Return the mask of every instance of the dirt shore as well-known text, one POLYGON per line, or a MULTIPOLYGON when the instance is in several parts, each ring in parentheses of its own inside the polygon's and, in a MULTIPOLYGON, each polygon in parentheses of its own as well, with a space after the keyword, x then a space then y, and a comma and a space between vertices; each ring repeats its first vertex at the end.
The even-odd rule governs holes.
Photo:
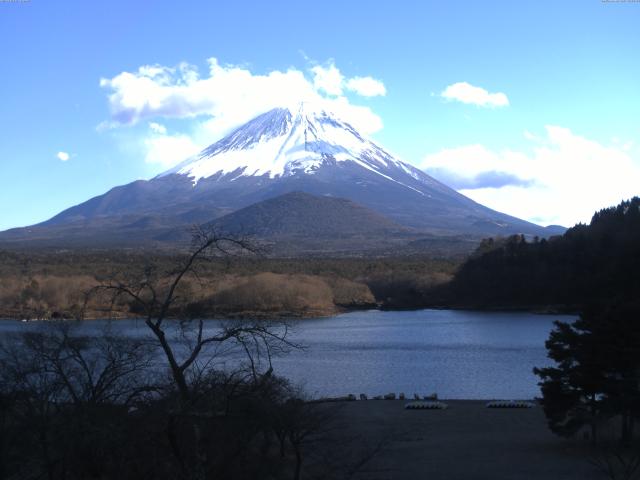
POLYGON ((501 480, 538 479, 542 480, 569 479, 587 480, 604 478, 590 462, 590 447, 586 441, 560 439, 548 430, 543 412, 539 406, 529 409, 488 409, 485 401, 469 401, 463 400, 445 401, 450 408, 443 410, 408 410, 404 408, 405 401, 368 400, 343 403, 339 416, 347 432, 360 437, 373 446, 382 440, 382 448, 355 477, 360 480, 375 480, 426 479, 433 480, 482 479, 501 480))

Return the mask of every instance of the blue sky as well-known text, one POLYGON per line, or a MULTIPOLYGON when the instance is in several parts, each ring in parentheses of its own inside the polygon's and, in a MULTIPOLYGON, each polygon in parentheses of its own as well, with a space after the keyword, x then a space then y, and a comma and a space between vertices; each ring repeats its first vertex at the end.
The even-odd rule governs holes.
POLYGON ((32 0, 0 3, 0 133, 0 229, 36 223, 117 185, 158 174, 199 147, 212 142, 255 109, 263 108, 262 99, 289 91, 287 82, 311 88, 319 95, 352 107, 370 136, 391 151, 488 206, 535 222, 571 224, 589 219, 592 212, 640 192, 640 3, 592 0, 519 2, 435 1, 266 2, 62 1, 32 0), (141 79, 165 92, 181 94, 181 105, 154 102, 141 79), (383 88, 373 91, 348 87, 353 78, 366 78, 383 88), (338 85, 321 84, 329 80, 338 71, 338 85), (288 79, 273 82, 274 72, 281 72, 288 79), (238 74, 247 82, 233 82, 238 74))

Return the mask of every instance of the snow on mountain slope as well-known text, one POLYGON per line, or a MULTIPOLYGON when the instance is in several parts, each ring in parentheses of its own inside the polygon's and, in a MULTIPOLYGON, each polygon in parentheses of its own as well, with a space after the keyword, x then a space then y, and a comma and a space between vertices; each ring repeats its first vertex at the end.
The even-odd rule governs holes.
POLYGON ((301 103, 297 109, 280 108, 264 113, 236 130, 228 136, 163 174, 159 177, 172 174, 187 175, 194 182, 217 175, 225 176, 233 173, 236 177, 247 176, 266 176, 270 178, 283 177, 299 174, 314 174, 323 164, 350 161, 389 180, 399 183, 423 195, 424 193, 394 178, 393 171, 399 170, 424 183, 434 183, 431 178, 410 165, 398 160, 377 145, 361 136, 352 126, 326 111, 308 103, 301 103))

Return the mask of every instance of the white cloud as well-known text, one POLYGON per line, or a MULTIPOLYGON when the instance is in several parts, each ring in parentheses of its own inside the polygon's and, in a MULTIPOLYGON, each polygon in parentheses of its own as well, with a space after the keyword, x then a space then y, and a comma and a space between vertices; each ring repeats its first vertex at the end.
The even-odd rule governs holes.
POLYGON ((143 139, 143 146, 145 162, 153 164, 158 164, 164 168, 169 168, 197 153, 201 150, 201 146, 197 145, 189 136, 182 134, 176 134, 172 135, 168 134, 166 128, 162 125, 153 122, 149 124, 151 134, 143 139))
POLYGON ((149 125, 150 130, 155 133, 162 134, 166 134, 167 132, 166 127, 158 123, 154 122, 150 122, 149 125))
MULTIPOLYGON (((99 84, 109 91, 108 99, 111 112, 111 120, 100 125, 98 129, 137 124, 140 120, 162 118, 198 118, 197 130, 219 135, 226 133, 232 128, 272 108, 295 105, 303 101, 325 103, 328 109, 340 108, 356 115, 345 119, 366 134, 373 133, 381 128, 383 122, 369 108, 352 105, 343 94, 345 89, 367 97, 384 90, 383 83, 368 77, 355 77, 347 80, 331 60, 325 66, 317 65, 311 68, 312 80, 304 72, 293 68, 283 71, 274 70, 265 74, 255 74, 245 67, 230 65, 221 65, 214 57, 208 60, 209 71, 207 75, 201 76, 195 66, 183 63, 174 68, 157 65, 143 66, 134 72, 123 72, 110 79, 102 78, 99 84), (343 108, 345 103, 355 108, 343 108)), ((208 138, 209 144, 218 138, 208 138)))
POLYGON ((440 96, 448 100, 457 101, 467 104, 472 104, 483 107, 503 107, 509 105, 508 97, 503 92, 491 93, 483 88, 472 85, 466 82, 460 82, 447 86, 440 96))
POLYGON ((213 58, 208 60, 209 68, 208 76, 201 78, 196 68, 183 63, 175 68, 159 66, 142 66, 135 72, 124 72, 110 79, 101 79, 101 86, 110 90, 109 99, 112 121, 120 125, 131 125, 141 120, 162 117, 185 118, 201 116, 225 118, 227 123, 247 119, 246 117, 265 111, 276 105, 288 105, 293 98, 303 100, 317 95, 312 85, 300 71, 290 70, 285 72, 273 71, 265 75, 255 75, 245 68, 233 66, 222 66, 213 58))
POLYGON ((322 91, 329 95, 336 96, 342 95, 343 91, 344 77, 338 68, 331 62, 325 67, 318 65, 314 66, 311 70, 314 76, 313 84, 317 91, 322 91))
POLYGON ((355 105, 351 103, 344 97, 340 97, 331 102, 329 109, 337 114, 339 118, 345 119, 349 123, 362 133, 367 134, 377 132, 383 128, 383 123, 381 118, 368 107, 355 105))
POLYGON ((382 96, 386 95, 386 88, 382 82, 371 77, 352 77, 346 83, 346 87, 347 89, 365 97, 382 96))
POLYGON ((59 160, 65 162, 69 160, 70 158, 70 157, 69 153, 62 151, 61 151, 57 153, 56 156, 59 160))
POLYGON ((424 157, 421 167, 436 177, 458 179, 460 192, 491 208, 542 224, 559 224, 570 226, 578 222, 588 222, 596 210, 613 205, 640 193, 640 159, 632 157, 630 152, 618 145, 604 145, 573 133, 570 129, 557 126, 546 126, 544 134, 539 137, 531 134, 526 135, 532 153, 526 153, 508 150, 494 151, 478 144, 444 150, 424 157))
POLYGON ((361 96, 365 97, 382 96, 386 95, 386 89, 383 82, 368 76, 365 77, 357 76, 350 78, 346 78, 335 65, 333 61, 329 61, 325 66, 317 65, 311 68, 314 77, 313 84, 316 91, 325 93, 331 96, 342 96, 345 89, 361 96))

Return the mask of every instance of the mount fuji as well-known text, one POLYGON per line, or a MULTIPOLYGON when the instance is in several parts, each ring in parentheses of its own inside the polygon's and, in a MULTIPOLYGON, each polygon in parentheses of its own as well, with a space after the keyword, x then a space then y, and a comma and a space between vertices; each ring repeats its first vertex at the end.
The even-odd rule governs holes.
MULTIPOLYGON (((345 199, 358 208, 340 209, 351 214, 349 222, 358 223, 361 217, 376 218, 394 225, 393 231, 408 238, 454 236, 474 238, 518 233, 545 236, 561 232, 559 228, 545 228, 482 206, 393 155, 363 136, 348 123, 323 108, 303 103, 293 108, 277 108, 258 116, 194 156, 150 180, 140 180, 118 187, 71 208, 40 224, 0 233, 0 243, 30 242, 51 246, 144 246, 169 244, 182 237, 175 233, 187 231, 189 225, 215 222, 218 227, 224 228, 226 218, 243 208, 293 192, 331 199, 345 199)), ((305 215, 296 212, 297 204, 292 199, 304 198, 305 210, 310 208, 309 196, 287 196, 287 207, 299 220, 299 232, 290 221, 288 227, 298 238, 305 229, 305 215)), ((314 218, 331 208, 331 202, 318 201, 314 218)), ((286 211, 277 208, 275 215, 287 215, 286 211)), ((252 234, 251 224, 244 226, 246 233, 252 234)), ((341 235, 341 231, 329 231, 328 235, 341 235)), ((267 216, 271 209, 257 209, 267 216)))

